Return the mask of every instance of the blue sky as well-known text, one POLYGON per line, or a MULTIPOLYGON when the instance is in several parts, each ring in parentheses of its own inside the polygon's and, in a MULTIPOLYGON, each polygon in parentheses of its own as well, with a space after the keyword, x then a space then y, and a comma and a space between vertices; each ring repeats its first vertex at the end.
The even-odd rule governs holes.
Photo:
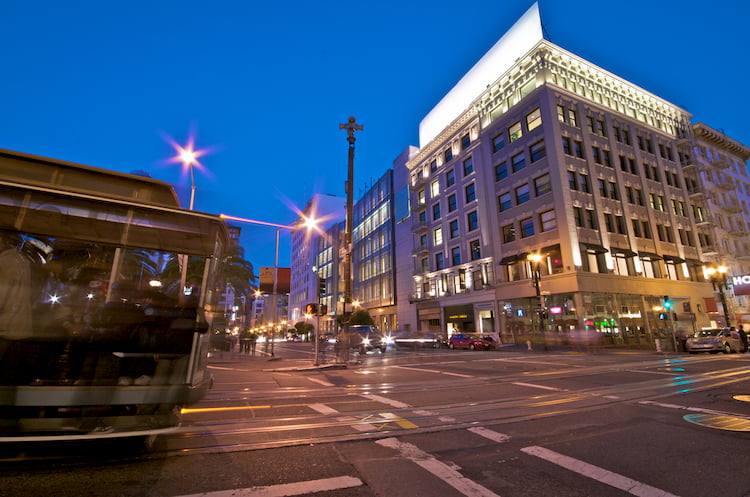
MULTIPOLYGON (((168 159, 175 154, 166 136, 183 145, 193 132, 197 148, 211 148, 200 160, 209 172, 196 171, 196 209, 285 224, 297 217, 289 204, 302 207, 314 192, 344 196, 347 153, 346 133, 338 128, 352 115, 366 128, 357 134, 355 195, 380 176, 407 145, 418 145, 418 122, 532 4, 530 0, 415 0, 363 2, 136 0, 126 2, 100 1, 5 0, 0 6, 0 110, 0 147, 125 172, 145 170, 153 177, 172 183, 187 206, 190 181, 168 159)), ((694 114, 696 120, 725 131, 728 136, 750 146, 750 101, 745 94, 750 76, 747 29, 750 4, 741 0, 693 1, 661 0, 616 2, 596 0, 540 0, 539 5, 548 39, 694 114)), ((274 264, 275 233, 272 228, 244 225, 242 243, 256 269, 274 264)), ((280 265, 288 265, 288 236, 281 235, 280 265)))

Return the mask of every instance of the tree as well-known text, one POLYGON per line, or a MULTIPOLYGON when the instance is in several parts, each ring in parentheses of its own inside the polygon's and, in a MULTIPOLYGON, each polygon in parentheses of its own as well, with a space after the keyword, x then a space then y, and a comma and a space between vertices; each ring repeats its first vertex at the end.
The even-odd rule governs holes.
POLYGON ((294 327, 298 334, 301 335, 309 333, 313 331, 314 330, 314 326, 310 323, 304 321, 300 321, 295 324, 294 327))
POLYGON ((350 325, 374 325, 375 323, 368 310, 364 309, 358 309, 351 314, 350 321, 350 325))
POLYGON ((242 295, 248 296, 253 293, 257 286, 257 277, 254 273, 254 269, 253 265, 242 257, 238 246, 232 245, 228 250, 224 258, 224 266, 223 273, 225 282, 231 284, 235 290, 237 296, 242 295))

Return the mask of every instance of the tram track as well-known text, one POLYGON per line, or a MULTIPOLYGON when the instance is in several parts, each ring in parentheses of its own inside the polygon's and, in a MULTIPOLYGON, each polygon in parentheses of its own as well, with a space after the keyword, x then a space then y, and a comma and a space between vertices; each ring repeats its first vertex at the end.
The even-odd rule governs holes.
MULTIPOLYGON (((380 408, 357 409, 330 416, 316 414, 275 418, 256 418, 252 420, 237 420, 220 424, 204 423, 184 424, 180 432, 165 438, 165 443, 150 456, 154 457, 254 450, 299 445, 385 438, 400 433, 431 433, 466 428, 478 425, 511 423, 607 408, 618 404, 643 402, 669 397, 687 391, 697 392, 744 381, 750 377, 750 367, 743 366, 730 369, 571 391, 566 390, 502 399, 495 399, 395 408, 385 405, 380 408), (407 420, 417 426, 407 430, 393 423, 394 418, 407 420), (373 430, 358 431, 352 427, 364 423, 377 427, 373 430)), ((396 386, 389 384, 380 388, 376 385, 357 387, 357 391, 380 392, 399 396, 419 390, 414 383, 396 386)), ((353 401, 351 389, 340 387, 338 397, 328 389, 312 388, 310 394, 314 396, 313 392, 324 393, 329 405, 361 403, 353 401)), ((521 374, 501 379, 493 378, 492 383, 511 383, 520 379, 528 379, 529 375, 521 374)), ((430 389, 439 383, 446 387, 467 382, 463 378, 431 383, 430 389)), ((593 367, 584 374, 590 375, 602 370, 617 371, 624 369, 620 367, 593 367)), ((557 372, 557 378, 567 378, 582 372, 576 369, 565 373, 557 372)), ((428 390, 422 383, 421 391, 428 390)))

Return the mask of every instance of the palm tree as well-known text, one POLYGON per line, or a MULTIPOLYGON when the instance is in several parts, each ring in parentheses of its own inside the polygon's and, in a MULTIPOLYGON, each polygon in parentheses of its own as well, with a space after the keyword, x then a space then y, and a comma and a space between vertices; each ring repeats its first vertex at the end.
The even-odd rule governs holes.
POLYGON ((257 277, 254 273, 254 269, 253 265, 242 257, 238 246, 234 245, 228 249, 223 261, 223 273, 225 282, 231 284, 234 289, 237 296, 248 296, 252 294, 257 287, 257 277))

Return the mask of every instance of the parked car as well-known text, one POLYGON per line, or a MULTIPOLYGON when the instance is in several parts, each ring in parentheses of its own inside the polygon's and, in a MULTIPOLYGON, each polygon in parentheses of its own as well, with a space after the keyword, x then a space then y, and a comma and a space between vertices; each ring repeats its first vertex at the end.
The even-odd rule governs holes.
POLYGON ((471 350, 476 350, 480 349, 484 350, 488 350, 492 344, 478 335, 465 333, 459 333, 451 336, 448 341, 448 346, 450 349, 459 348, 463 348, 471 350))
POLYGON ((686 350, 690 353, 705 352, 716 353, 722 351, 725 353, 737 352, 742 350, 742 344, 738 332, 727 329, 705 329, 697 332, 686 340, 686 350))

